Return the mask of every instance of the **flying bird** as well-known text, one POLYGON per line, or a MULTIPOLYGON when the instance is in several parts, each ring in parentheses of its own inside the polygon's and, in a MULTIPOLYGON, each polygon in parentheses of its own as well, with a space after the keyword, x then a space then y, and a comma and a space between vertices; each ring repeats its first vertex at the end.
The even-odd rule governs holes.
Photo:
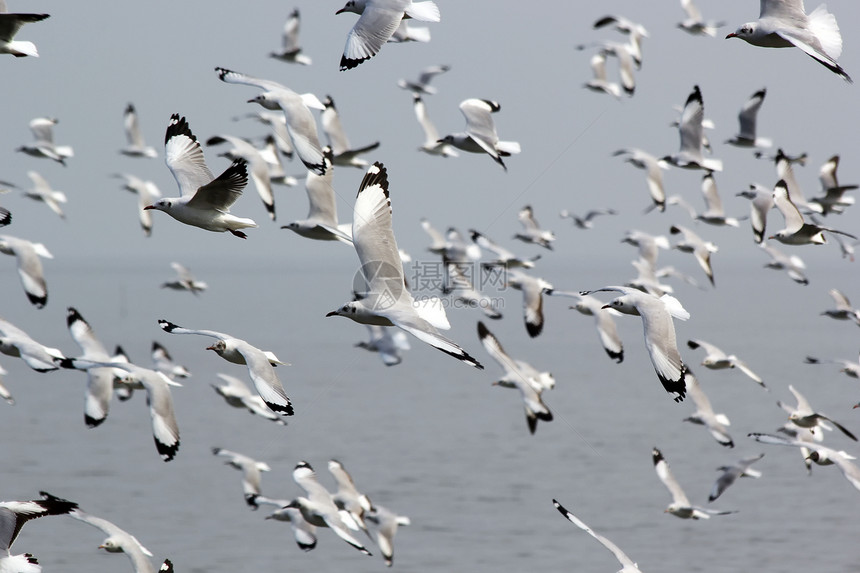
POLYGON ((243 139, 232 135, 220 134, 209 138, 205 143, 211 146, 226 143, 230 146, 221 155, 233 161, 244 161, 259 196, 272 222, 276 219, 276 212, 274 198, 268 164, 260 152, 254 145, 243 139))
POLYGON ((686 15, 685 19, 677 24, 679 28, 692 35, 706 35, 715 38, 717 29, 725 25, 725 22, 719 22, 711 20, 704 20, 699 9, 693 2, 693 0, 681 0, 681 6, 686 15))
POLYGON ((300 20, 300 14, 298 8, 295 8, 288 16, 283 27, 281 49, 276 52, 271 52, 269 56, 288 63, 294 63, 304 65, 311 65, 312 61, 310 57, 302 53, 302 49, 299 42, 300 20))
POLYGON ((663 160, 677 167, 688 169, 700 169, 710 171, 722 171, 722 161, 717 159, 703 157, 703 130, 704 106, 701 92, 697 84, 688 97, 682 111, 678 125, 680 140, 680 148, 678 153, 663 157, 663 160))
POLYGON ((173 290, 192 292, 195 296, 209 288, 206 282, 196 280, 188 268, 181 264, 175 261, 170 264, 171 268, 175 271, 177 276, 174 280, 165 282, 161 284, 161 288, 167 288, 173 290))
POLYGON ((771 146, 772 142, 770 139, 757 136, 757 116, 765 98, 767 89, 763 88, 753 94, 747 102, 743 106, 738 116, 739 126, 739 132, 725 143, 741 147, 749 147, 766 148, 771 146))
POLYGON ((684 421, 705 426, 711 435, 720 445, 733 448, 735 444, 728 432, 730 421, 726 415, 714 411, 709 399, 691 370, 687 368, 685 379, 686 389, 696 408, 694 413, 682 420, 684 421))
POLYGON ((722 472, 714 484, 708 499, 709 503, 715 500, 740 477, 745 477, 758 478, 762 475, 760 471, 752 469, 751 465, 762 458, 765 454, 741 459, 731 465, 718 467, 717 470, 722 472))
POLYGON ((68 513, 77 507, 76 503, 50 495, 44 492, 40 492, 44 499, 25 501, 0 501, 0 559, 0 571, 12 573, 37 573, 42 570, 35 557, 28 553, 12 555, 10 550, 23 526, 30 520, 50 515, 60 515, 68 513))
POLYGON ((460 155, 453 146, 440 140, 438 132, 435 126, 430 120, 427 114, 425 103, 419 94, 413 92, 413 108, 417 119, 425 135, 425 139, 419 150, 431 155, 440 155, 443 157, 456 157, 460 155))
POLYGON ((147 146, 140 130, 138 115, 133 104, 129 103, 124 112, 123 118, 125 133, 128 145, 119 151, 123 154, 132 157, 144 157, 153 158, 157 157, 157 151, 152 146, 147 146))
POLYGON ((656 473, 660 479, 669 491, 672 496, 672 501, 663 512, 668 513, 684 519, 708 519, 713 515, 724 515, 736 512, 733 511, 719 511, 692 505, 672 473, 668 464, 661 453, 657 448, 652 448, 652 457, 656 473))
POLYGON ((49 14, 39 13, 9 13, 6 6, 5 0, 0 3, 0 54, 10 54, 16 57, 24 57, 28 56, 39 57, 38 50, 33 42, 21 40, 14 40, 15 35, 24 24, 41 21, 49 17, 49 14))
POLYGON ((553 498, 553 503, 556 509, 567 519, 586 532, 612 553, 623 567, 616 573, 641 573, 636 563, 631 560, 621 549, 610 540, 603 536, 595 532, 587 525, 553 498))
POLYGON ((764 388, 766 387, 761 377, 754 372, 742 361, 733 354, 729 355, 714 345, 702 340, 688 340, 687 344, 689 348, 694 349, 702 348, 706 354, 702 361, 702 365, 712 370, 731 369, 736 368, 764 388))
POLYGON ((74 155, 72 147, 66 145, 62 146, 55 145, 53 139, 53 127, 60 121, 57 119, 40 117, 34 119, 29 122, 29 127, 33 136, 34 140, 33 144, 20 146, 15 150, 37 158, 47 158, 66 166, 65 159, 72 157, 74 155))
POLYGON ((369 165, 367 161, 358 157, 379 147, 379 141, 357 148, 352 147, 341 124, 339 113, 331 96, 326 96, 323 101, 324 109, 321 114, 322 127, 332 152, 332 164, 340 166, 349 166, 364 169, 369 165))
POLYGON ((402 78, 397 81, 397 85, 402 89, 411 91, 416 96, 420 97, 421 94, 430 95, 437 93, 437 89, 428 84, 437 76, 450 70, 450 66, 446 65, 432 65, 422 69, 417 80, 407 80, 402 78))
POLYGON ((789 193, 786 181, 781 179, 774 188, 773 197, 774 204, 783 216, 786 227, 767 238, 776 240, 782 243, 791 245, 824 244, 826 240, 823 234, 825 231, 842 235, 857 239, 854 235, 827 227, 823 227, 817 224, 805 222, 804 217, 793 201, 789 193))
POLYGON ((256 499, 260 494, 261 472, 267 471, 271 471, 270 466, 264 462, 260 462, 240 453, 217 447, 212 447, 212 454, 223 457, 227 459, 226 464, 242 472, 242 483, 245 502, 256 510, 258 506, 256 499))
POLYGON ((161 193, 157 186, 151 181, 145 181, 133 175, 127 174, 114 174, 115 177, 124 179, 123 189, 136 194, 138 198, 138 215, 140 224, 145 236, 150 237, 153 225, 151 212, 145 208, 161 198, 161 193))
POLYGON ((491 114, 498 112, 501 108, 499 103, 489 100, 470 98, 461 102, 459 108, 466 120, 466 131, 447 135, 439 141, 471 153, 486 153, 507 171, 507 167, 501 158, 520 153, 521 149, 518 142, 499 140, 491 114))
POLYGON ((34 185, 32 188, 23 192, 24 196, 31 199, 42 202, 61 218, 65 218, 65 215, 59 203, 67 203, 67 196, 61 191, 53 189, 41 174, 35 171, 31 170, 26 173, 34 185))
POLYGON ((0 253, 16 257, 18 274, 25 293, 29 301, 38 308, 42 308, 46 305, 48 296, 46 281, 44 277, 43 268, 39 257, 53 259, 52 255, 42 243, 36 243, 9 235, 0 235, 0 253))
POLYGON ((518 212, 518 219, 523 227, 522 230, 515 234, 514 238, 518 239, 524 242, 538 245, 552 251, 552 243, 556 238, 552 231, 541 228, 537 220, 535 219, 533 210, 530 205, 527 205, 518 212))

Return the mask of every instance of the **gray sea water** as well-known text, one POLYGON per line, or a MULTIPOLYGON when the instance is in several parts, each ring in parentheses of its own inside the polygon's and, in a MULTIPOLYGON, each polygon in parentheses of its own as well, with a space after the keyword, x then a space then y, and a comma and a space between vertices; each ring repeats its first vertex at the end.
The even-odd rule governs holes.
MULTIPOLYGON (((251 511, 243 501, 239 474, 209 452, 215 445, 268 461, 273 470, 262 477, 264 495, 289 498, 302 492, 290 475, 299 459, 313 464, 325 486, 335 488, 325 466, 330 457, 342 461, 359 487, 376 502, 412 519, 396 536, 394 569, 405 571, 615 571, 618 567, 611 554, 555 512, 553 497, 620 546, 646 571, 683 572, 787 571, 858 572, 856 492, 835 467, 815 467, 808 477, 797 450, 757 444, 745 437, 750 431, 773 431, 786 420, 775 400, 793 400, 786 387, 791 382, 820 409, 859 432, 857 382, 841 376, 836 369, 803 365, 804 355, 853 356, 857 349, 858 327, 818 316, 830 304, 826 289, 856 277, 854 266, 834 258, 818 271, 830 281, 797 286, 780 273, 760 270, 760 259, 722 261, 717 291, 677 287, 692 320, 677 325, 679 339, 704 338, 740 355, 771 387, 768 393, 737 372, 712 372, 695 366, 702 357, 682 348, 717 410, 729 414, 735 449, 723 449, 700 427, 681 422, 693 406, 674 403, 659 385, 643 347, 640 320, 628 316, 617 320, 626 351, 623 364, 612 363, 601 350, 590 319, 567 309, 569 299, 546 300, 546 329, 538 339, 529 339, 522 324, 519 292, 503 292, 506 318, 489 324, 508 352, 554 374, 558 386, 543 396, 556 417, 529 436, 518 392, 490 386, 500 371, 481 348, 475 332, 478 310, 451 311, 451 336, 487 366, 481 373, 415 341, 400 366, 386 368, 376 356, 351 346, 366 335, 363 326, 323 315, 343 302, 349 277, 328 261, 309 262, 305 272, 254 261, 226 265, 214 258, 197 260, 192 270, 211 287, 200 297, 156 288, 170 273, 165 261, 53 261, 49 280, 62 287, 44 310, 29 309, 16 283, 4 280, 4 316, 41 341, 73 355, 78 351, 65 329, 65 306, 76 306, 107 345, 121 344, 135 362, 148 366, 151 341, 160 340, 194 375, 173 392, 182 441, 176 460, 164 464, 154 449, 144 396, 113 405, 104 425, 87 430, 82 418, 85 375, 75 372, 34 373, 17 360, 1 357, 17 405, 0 405, 3 499, 28 499, 42 490, 77 501, 81 507, 130 531, 155 554, 154 564, 169 556, 179 572, 250 571, 384 571, 381 556, 365 557, 324 529, 315 550, 304 554, 295 544, 287 524, 264 520, 265 510, 251 511), (226 331, 275 352, 293 365, 277 369, 297 412, 284 428, 225 405, 209 386, 219 371, 246 378, 244 367, 231 365, 205 349, 207 338, 166 335, 155 324, 163 317, 185 326, 226 331), (671 498, 652 470, 651 447, 659 447, 693 503, 705 504, 719 465, 764 451, 760 480, 740 480, 712 505, 739 513, 694 523, 662 513, 671 498)), ((36 553, 46 571, 125 571, 131 566, 124 557, 99 551, 101 532, 63 516, 30 522, 12 549, 36 553)), ((561 289, 594 288, 612 281, 609 265, 567 265, 553 258, 540 271, 561 289)), ((827 443, 857 454, 859 449, 842 435, 830 434, 827 443)), ((354 257, 347 248, 334 259, 354 257)))

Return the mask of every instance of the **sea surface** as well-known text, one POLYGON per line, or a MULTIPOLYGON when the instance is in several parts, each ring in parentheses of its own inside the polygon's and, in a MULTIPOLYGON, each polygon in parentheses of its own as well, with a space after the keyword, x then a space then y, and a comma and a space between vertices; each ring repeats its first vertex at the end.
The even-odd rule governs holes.
MULTIPOLYGON (((645 571, 684 572, 788 571, 858 572, 858 493, 834 467, 815 467, 809 477, 795 448, 760 445, 745 437, 751 431, 772 432, 787 419, 775 401, 793 402, 788 383, 805 393, 813 405, 860 433, 859 386, 832 367, 803 365, 805 354, 849 357, 857 353, 858 327, 818 316, 830 303, 826 284, 794 285, 784 274, 760 269, 760 259, 727 261, 718 269, 718 289, 701 290, 681 285, 675 290, 693 317, 677 325, 679 341, 701 337, 743 357, 771 388, 767 392, 737 371, 705 371, 696 352, 681 348, 717 411, 729 414, 735 449, 721 448, 702 427, 681 422, 693 405, 674 403, 658 382, 644 350, 640 320, 630 316, 616 319, 625 345, 625 362, 616 365, 603 353, 589 318, 567 309, 571 299, 547 299, 545 332, 532 341, 522 325, 520 292, 500 290, 506 318, 486 322, 510 354, 552 372, 558 385, 543 396, 556 418, 529 436, 518 392, 490 385, 501 370, 481 348, 475 330, 479 310, 452 310, 450 336, 486 365, 482 373, 414 340, 401 365, 386 368, 377 356, 352 346, 366 335, 364 327, 325 313, 345 302, 350 275, 329 264, 308 262, 303 273, 252 261, 226 265, 215 257, 198 261, 192 270, 211 287, 199 297, 157 288, 171 274, 165 262, 155 259, 125 266, 119 261, 54 261, 48 280, 64 286, 42 311, 30 308, 15 284, 4 286, 4 316, 41 341, 73 355, 78 351, 65 328, 65 306, 76 306, 106 345, 121 344, 134 362, 147 366, 152 340, 162 342, 194 375, 173 391, 182 441, 177 457, 167 464, 156 454, 143 394, 123 403, 113 400, 107 422, 91 430, 83 425, 84 374, 68 370, 39 374, 4 356, 5 383, 18 400, 14 406, 0 405, 3 499, 30 499, 45 489, 133 533, 154 555, 154 565, 169 556, 178 572, 280 571, 369 572, 386 569, 379 554, 367 558, 322 528, 316 549, 306 553, 296 547, 288 524, 266 520, 266 507, 254 512, 243 501, 239 473, 211 454, 212 446, 236 450, 268 463, 273 470, 263 475, 263 495, 290 498, 302 492, 290 476, 297 461, 309 461, 326 487, 335 488, 326 468, 329 458, 339 459, 373 501, 412 519, 396 533, 394 569, 404 571, 616 571, 619 567, 609 552, 558 514, 550 502, 554 497, 596 530, 616 542, 645 571), (205 350, 206 337, 166 335, 156 326, 158 317, 192 328, 221 330, 249 340, 292 364, 277 369, 297 412, 284 428, 226 405, 210 386, 220 371, 247 379, 246 370, 205 350), (693 503, 705 505, 719 465, 763 452, 761 480, 741 479, 712 506, 738 512, 702 521, 681 520, 662 511, 671 499, 652 468, 651 448, 659 447, 693 503)), ((33 552, 47 571, 113 572, 131 569, 125 558, 98 550, 103 534, 66 516, 29 522, 12 548, 16 553, 33 552)), ((541 270, 560 289, 595 288, 610 282, 608 265, 574 268, 550 260, 541 270)), ((833 284, 856 277, 854 266, 835 258, 825 271, 833 284)), ((858 455, 857 444, 833 432, 826 443, 858 455)))

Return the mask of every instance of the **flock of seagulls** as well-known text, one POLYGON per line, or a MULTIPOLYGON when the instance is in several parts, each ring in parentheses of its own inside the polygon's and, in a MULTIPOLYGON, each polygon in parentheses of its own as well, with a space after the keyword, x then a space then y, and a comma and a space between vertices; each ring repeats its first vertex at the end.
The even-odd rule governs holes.
MULTIPOLYGON (((727 216, 717 179, 740 166, 714 157, 701 85, 693 83, 674 125, 680 141, 676 152, 657 154, 629 145, 620 133, 611 154, 643 171, 650 202, 637 217, 668 220, 663 236, 632 228, 614 240, 636 247, 635 278, 620 277, 600 288, 583 272, 579 284, 561 284, 552 274, 552 262, 566 237, 537 222, 545 207, 535 198, 515 211, 503 204, 497 225, 440 232, 425 218, 419 223, 431 241, 421 259, 401 250, 394 233, 410 223, 396 219, 397 206, 412 201, 405 172, 385 158, 383 142, 362 134, 360 148, 351 145, 333 97, 298 92, 274 80, 214 66, 218 81, 254 87, 258 93, 246 102, 262 107, 249 115, 269 132, 252 140, 223 132, 199 140, 182 113, 173 113, 166 124, 163 150, 147 145, 135 105, 128 102, 121 118, 127 144, 117 151, 139 163, 162 156, 178 188, 178 197, 162 193, 148 174, 114 173, 122 188, 137 195, 136 214, 145 237, 152 236, 155 210, 168 214, 174 224, 254 241, 254 230, 277 221, 279 186, 305 186, 308 216, 277 227, 295 233, 294 241, 325 241, 323 248, 355 250, 358 271, 342 291, 351 298, 324 316, 346 318, 367 328, 368 337, 354 346, 378 354, 386 374, 407 370, 415 339, 474 369, 462 373, 520 391, 529 436, 547 433, 546 423, 574 415, 544 401, 556 387, 555 375, 529 363, 560 298, 576 299, 567 308, 592 318, 602 352, 616 365, 646 352, 662 389, 677 403, 694 407, 684 421, 703 426, 721 447, 736 448, 727 414, 715 412, 704 386, 688 366, 696 358, 708 370, 738 370, 767 392, 782 393, 781 385, 756 373, 767 368, 767 356, 745 357, 756 367, 698 337, 679 345, 675 321, 696 321, 682 303, 689 288, 716 294, 722 254, 711 233, 750 225, 754 244, 770 257, 766 267, 785 271, 796 284, 809 285, 806 266, 795 251, 836 242, 850 263, 857 236, 828 222, 853 210, 855 185, 838 182, 839 155, 832 155, 819 169, 820 194, 807 200, 793 171, 807 156, 791 156, 780 147, 770 156, 776 138, 757 135, 768 88, 759 89, 740 107, 738 132, 723 142, 754 159, 772 161, 776 170, 771 184, 753 183, 733 195, 750 201, 749 215, 727 216), (487 372, 473 340, 448 315, 467 316, 462 309, 480 309, 483 320, 476 320, 478 341, 502 372, 487 372), (663 176, 675 169, 695 171, 705 208, 697 212, 685 191, 663 176), (657 261, 668 249, 692 254, 707 283, 657 261), (523 320, 526 343, 509 342, 514 358, 487 325, 523 320), (230 213, 251 211, 247 201, 239 203, 250 180, 270 221, 262 223, 230 213), (439 270, 439 285, 413 284, 415 263, 431 263, 439 270), (202 144, 219 150, 231 163, 216 176, 207 165, 202 144), (342 166, 364 174, 355 191, 334 180, 342 166), (521 291, 522 319, 492 292, 521 291), (620 323, 625 315, 641 318, 642 338, 629 339, 620 323), (338 217, 338 201, 352 201, 351 222, 338 217), (767 230, 774 209, 780 213, 784 228, 767 230), (512 230, 506 242, 490 239, 503 227, 512 230), (793 249, 782 253, 773 241, 793 249), (282 165, 293 160, 291 176, 282 165)), ((120 346, 107 346, 77 308, 69 306, 65 325, 78 351, 44 346, 18 326, 0 317, 0 352, 41 374, 78 370, 85 375, 83 421, 91 429, 106 422, 113 399, 133 400, 135 390, 145 395, 157 455, 166 463, 180 456, 180 415, 172 397, 194 378, 160 341, 153 342, 148 366, 133 363, 120 346)), ((337 459, 327 465, 338 490, 330 492, 307 461, 296 462, 291 475, 301 491, 290 497, 269 497, 263 474, 277 469, 242 453, 214 445, 210 452, 241 473, 242 496, 249 509, 272 506, 268 519, 289 522, 300 551, 314 551, 322 527, 367 557, 379 551, 386 566, 394 565, 394 536, 410 519, 371 501, 337 459)), ((205 349, 248 370, 245 378, 219 373, 210 386, 227 404, 284 427, 308 413, 287 395, 304 382, 289 375, 289 363, 233 334, 182 327, 157 315, 151 323, 165 333, 198 335, 213 340, 205 349)), ((451 157, 475 170, 499 168, 460 157, 460 153, 487 155, 507 173, 530 146, 499 138, 495 120, 503 117, 499 101, 469 96, 458 105, 466 124, 464 131, 442 135, 428 118, 427 103, 441 90, 439 78, 453 67, 436 63, 395 84, 408 93, 424 139, 416 149, 444 169, 451 157)), ((362 74, 361 64, 384 66, 390 43, 430 43, 430 28, 409 25, 416 20, 444 30, 443 10, 431 0, 349 0, 337 13, 357 13, 339 63, 340 73, 362 74)), ((838 62, 843 44, 836 19, 823 5, 807 13, 801 0, 761 0, 759 18, 726 35, 759 47, 796 47, 850 84, 851 78, 838 62)), ((26 520, 63 514, 99 529, 107 536, 99 547, 110 553, 126 553, 135 572, 154 572, 153 554, 130 533, 64 499, 40 491, 41 499, 0 502, 0 573, 37 573, 42 567, 32 553, 13 555, 10 549, 26 520)), ((748 442, 799 448, 805 467, 836 465, 849 484, 860 491, 860 470, 850 453, 821 444, 835 427, 838 439, 858 441, 850 426, 815 409, 789 380, 785 385, 797 404, 774 400, 786 415, 784 427, 750 434, 748 442)), ((652 38, 645 26, 617 14, 594 20, 592 29, 621 34, 626 42, 607 40, 575 46, 589 51, 592 76, 582 86, 614 105, 643 91, 635 76, 647 74, 647 43, 652 38), (617 62, 617 83, 606 67, 617 62)), ((2 233, 0 252, 16 257, 17 280, 9 267, 6 282, 19 281, 25 297, 6 303, 42 309, 48 305, 48 278, 40 260, 53 258, 45 244, 2 233)), ((740 513, 691 503, 660 449, 652 448, 653 469, 672 497, 665 514, 698 521, 740 513)), ((77 160, 72 146, 54 144, 57 118, 37 117, 28 122, 33 140, 15 150, 60 170, 77 160)), ((630 208, 604 193, 599 209, 581 205, 558 213, 590 240, 630 208)), ((33 42, 13 39, 24 24, 44 21, 49 14, 10 13, 0 0, 0 54, 40 57, 33 42)), ((65 207, 75 194, 55 189, 44 175, 29 168, 30 189, 0 182, 33 202, 40 202, 70 226, 65 207)), ((268 56, 290 66, 321 66, 306 54, 300 38, 299 8, 288 13, 279 48, 268 56)), ((764 452, 725 462, 706 500, 713 503, 742 477, 768 479, 768 474, 751 467, 765 457, 764 452)), ((172 261, 173 276, 159 286, 202 302, 218 286, 196 279, 184 263, 172 261)), ((705 19, 691 0, 680 0, 686 18, 676 26, 693 36, 716 37, 724 22, 705 19)), ((556 510, 611 551, 626 573, 639 572, 637 563, 554 499, 556 510)), ((832 288, 833 306, 820 315, 860 326, 860 313, 842 291, 832 288)), ((807 355, 806 365, 835 365, 849 378, 860 378, 860 362, 807 355)), ((17 234, 17 218, 11 209, 0 207, 0 225, 17 234)), ((623 169, 631 189, 642 187, 640 175, 623 169)), ((12 391, 0 384, 0 398, 18 408, 12 391)), ((653 380, 646 363, 638 361, 640 378, 653 380)), ((169 558, 159 571, 174 571, 169 558)), ((320 318, 334 329, 349 327, 320 318)))

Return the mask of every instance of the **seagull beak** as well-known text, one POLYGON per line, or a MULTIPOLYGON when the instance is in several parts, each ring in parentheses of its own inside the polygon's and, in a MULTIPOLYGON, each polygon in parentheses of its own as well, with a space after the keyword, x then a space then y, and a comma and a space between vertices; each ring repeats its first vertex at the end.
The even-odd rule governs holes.
POLYGON ((144 206, 143 210, 148 210, 156 208, 152 205, 149 205, 145 207, 144 206))
POLYGON ((736 33, 732 32, 734 33, 730 33, 724 38, 727 39, 734 37, 738 37, 736 33))
MULTIPOLYGON (((611 308, 611 305, 608 304, 606 305, 601 306, 601 309, 606 309, 611 308)), ((574 308, 576 307, 572 307, 570 308, 574 308)))
POLYGON ((339 313, 335 310, 330 312, 325 315, 327 317, 337 316, 338 314, 339 313))
POLYGON ((215 351, 216 349, 214 345, 212 346, 210 346, 206 347, 206 350, 211 350, 215 351))
POLYGON ((342 8, 338 10, 334 13, 337 15, 342 13, 345 12, 345 8, 342 8))

